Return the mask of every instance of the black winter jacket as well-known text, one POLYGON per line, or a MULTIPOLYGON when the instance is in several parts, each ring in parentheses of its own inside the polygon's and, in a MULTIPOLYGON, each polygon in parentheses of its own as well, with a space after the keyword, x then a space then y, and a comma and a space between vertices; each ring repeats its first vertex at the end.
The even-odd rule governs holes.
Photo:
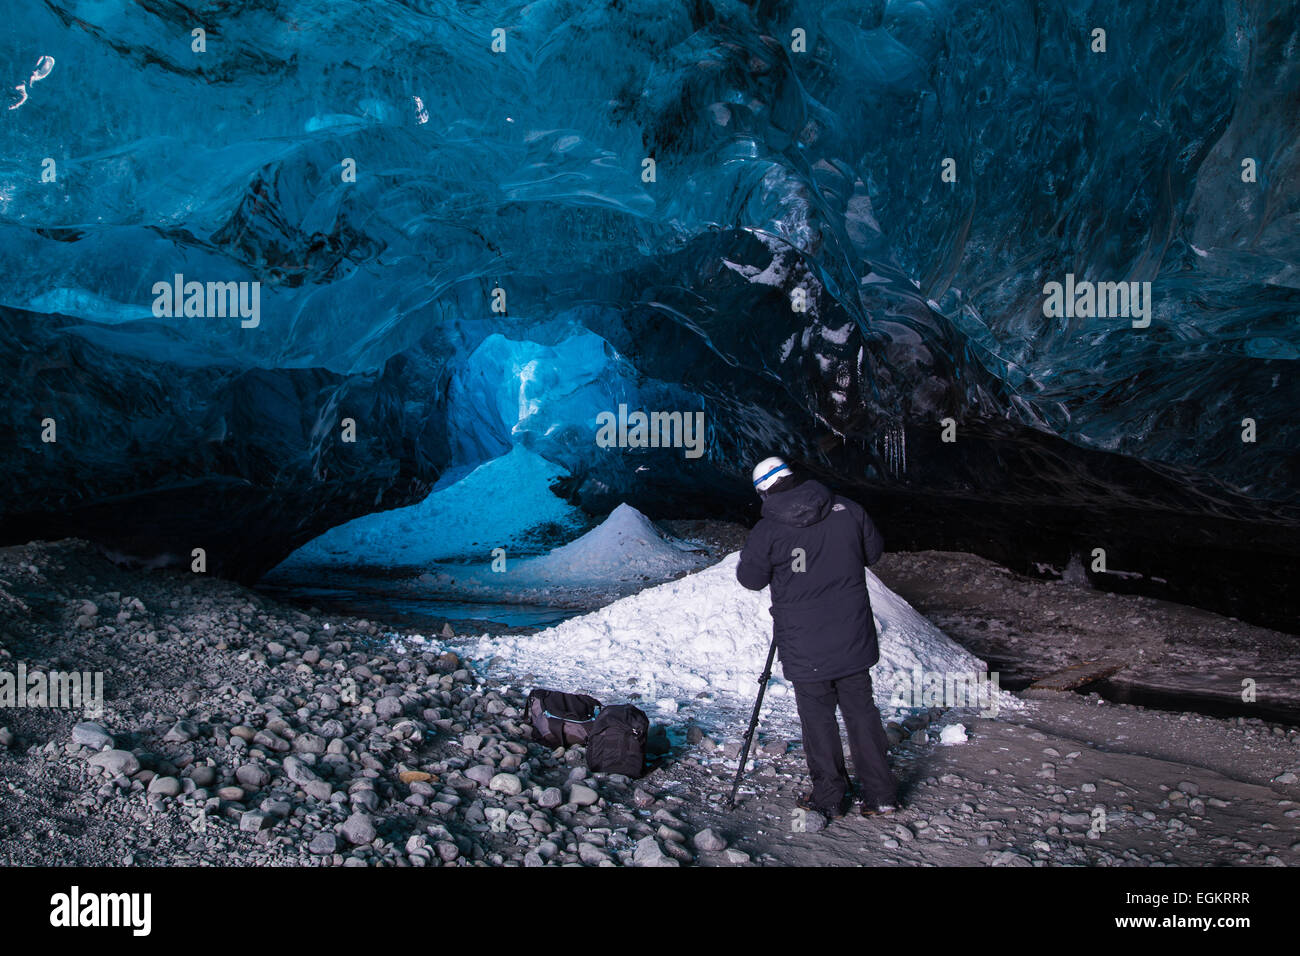
POLYGON ((775 638, 784 676, 793 683, 833 680, 868 669, 879 660, 879 649, 863 568, 877 561, 883 551, 883 539, 864 509, 853 501, 834 494, 816 480, 807 480, 790 489, 770 493, 763 503, 761 519, 749 535, 737 568, 737 580, 747 588, 758 591, 770 584, 775 638))

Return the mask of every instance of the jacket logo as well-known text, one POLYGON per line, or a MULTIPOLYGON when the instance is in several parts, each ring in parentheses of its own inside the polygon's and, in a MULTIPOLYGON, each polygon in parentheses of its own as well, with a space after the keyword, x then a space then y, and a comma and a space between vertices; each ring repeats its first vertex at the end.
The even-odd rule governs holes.
POLYGON ((841 503, 837 503, 832 506, 832 511, 842 511, 846 510, 845 506, 841 503))

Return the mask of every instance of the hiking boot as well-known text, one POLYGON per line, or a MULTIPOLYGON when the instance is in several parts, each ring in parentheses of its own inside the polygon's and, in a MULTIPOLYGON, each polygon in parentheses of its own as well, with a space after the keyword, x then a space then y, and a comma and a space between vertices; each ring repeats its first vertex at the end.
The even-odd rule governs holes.
POLYGON ((796 800, 798 808, 818 812, 828 819, 833 819, 843 816, 850 807, 852 802, 850 797, 846 795, 836 806, 826 806, 818 805, 813 802, 811 793, 803 795, 796 800))
POLYGON ((887 803, 875 804, 863 803, 860 811, 862 816, 866 817, 883 816, 887 816, 892 815, 897 812, 898 806, 893 803, 887 803))

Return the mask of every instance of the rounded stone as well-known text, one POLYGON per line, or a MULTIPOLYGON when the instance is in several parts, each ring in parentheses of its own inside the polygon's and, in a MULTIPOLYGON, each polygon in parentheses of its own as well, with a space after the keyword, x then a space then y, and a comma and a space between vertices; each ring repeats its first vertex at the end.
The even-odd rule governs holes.
POLYGON ((82 722, 75 725, 72 730, 72 739, 74 743, 92 748, 98 751, 107 747, 111 748, 114 742, 112 737, 103 726, 95 722, 82 722))
POLYGON ((343 837, 354 845, 362 845, 371 843, 375 838, 377 834, 372 818, 366 814, 357 812, 350 815, 342 825, 341 832, 343 837))
POLYGON ((489 789, 513 796, 522 792, 523 786, 518 776, 512 773, 497 773, 490 779, 489 789))
POLYGON ((116 749, 110 749, 95 754, 89 758, 90 765, 98 767, 113 776, 129 776, 139 771, 141 766, 138 759, 131 751, 116 749))
POLYGON ((167 797, 176 797, 182 792, 182 784, 176 777, 166 776, 153 778, 148 787, 148 793, 161 795, 167 797))

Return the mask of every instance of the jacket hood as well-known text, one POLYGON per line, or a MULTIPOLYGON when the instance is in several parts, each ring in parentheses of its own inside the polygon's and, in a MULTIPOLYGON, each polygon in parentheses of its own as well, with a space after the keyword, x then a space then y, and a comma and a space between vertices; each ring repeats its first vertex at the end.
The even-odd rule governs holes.
POLYGON ((765 498, 762 508, 762 516, 793 527, 805 527, 823 520, 831 511, 833 494, 822 484, 814 480, 805 480, 791 489, 771 493, 765 498))

